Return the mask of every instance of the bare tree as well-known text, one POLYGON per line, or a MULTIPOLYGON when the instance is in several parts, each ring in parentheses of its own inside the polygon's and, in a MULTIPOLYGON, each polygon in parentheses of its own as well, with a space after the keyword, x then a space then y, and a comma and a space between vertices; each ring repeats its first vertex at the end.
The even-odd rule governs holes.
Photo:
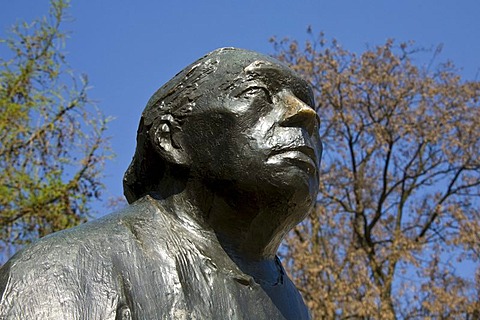
POLYGON ((397 44, 392 40, 357 55, 342 48, 336 41, 327 42, 322 34, 315 38, 310 31, 311 39, 302 47, 294 40, 273 41, 277 57, 290 65, 312 83, 315 91, 324 149, 320 191, 316 210, 286 238, 285 259, 290 272, 314 313, 315 318, 412 319, 427 319, 478 318, 480 307, 480 271, 478 265, 480 254, 480 215, 479 211, 480 181, 480 107, 479 103, 480 83, 476 81, 463 81, 452 63, 439 64, 433 71, 429 63, 424 66, 417 65, 414 60, 420 53, 409 43, 397 44), (474 275, 465 275, 458 266, 462 262, 477 270, 474 275))

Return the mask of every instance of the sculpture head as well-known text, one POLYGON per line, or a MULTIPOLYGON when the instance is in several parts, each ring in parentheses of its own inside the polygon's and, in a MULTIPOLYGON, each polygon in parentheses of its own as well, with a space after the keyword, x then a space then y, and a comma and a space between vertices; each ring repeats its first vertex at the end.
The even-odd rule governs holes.
POLYGON ((150 99, 142 115, 138 131, 136 153, 124 179, 124 191, 128 201, 132 202, 144 195, 160 190, 166 178, 196 179, 209 188, 217 189, 220 193, 229 190, 261 197, 273 194, 279 197, 295 195, 296 202, 303 202, 310 207, 314 201, 318 187, 318 174, 321 151, 321 145, 318 134, 318 118, 314 110, 313 94, 309 85, 286 66, 273 58, 242 49, 224 48, 211 52, 184 69, 157 91, 150 99))

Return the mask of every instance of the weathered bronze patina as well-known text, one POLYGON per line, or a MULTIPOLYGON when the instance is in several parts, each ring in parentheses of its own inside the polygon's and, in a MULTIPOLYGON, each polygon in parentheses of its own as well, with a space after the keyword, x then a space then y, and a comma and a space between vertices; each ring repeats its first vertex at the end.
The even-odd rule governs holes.
POLYGON ((315 112, 312 92, 308 84, 288 68, 274 59, 254 52, 225 47, 208 54, 183 70, 154 94, 142 114, 138 131, 136 153, 124 179, 124 190, 130 205, 123 210, 77 227, 45 237, 17 254, 0 270, 0 319, 307 319, 309 315, 301 296, 285 273, 276 253, 283 236, 311 210, 318 189, 318 172, 321 150, 318 132, 318 118, 315 112))

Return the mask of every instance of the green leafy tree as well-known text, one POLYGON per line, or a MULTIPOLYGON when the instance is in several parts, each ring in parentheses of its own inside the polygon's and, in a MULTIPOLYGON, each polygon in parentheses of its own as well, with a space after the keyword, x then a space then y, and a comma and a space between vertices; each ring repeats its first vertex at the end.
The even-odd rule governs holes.
POLYGON ((104 135, 108 120, 92 105, 87 96, 87 77, 75 77, 67 65, 62 51, 66 35, 60 28, 65 19, 68 2, 61 0, 52 0, 49 15, 32 23, 24 23, 14 26, 10 38, 0 40, 1 44, 9 48, 10 58, 0 59, 0 248, 0 253, 4 259, 12 254, 16 249, 38 237, 79 224, 87 219, 91 200, 99 197, 102 186, 101 179, 103 162, 109 155, 108 142, 104 135))
POLYGON ((285 242, 285 259, 288 269, 316 318, 337 319, 478 319, 480 307, 480 271, 478 265, 480 254, 480 103, 480 83, 476 81, 463 81, 452 63, 440 64, 433 69, 430 62, 422 66, 415 63, 420 52, 407 43, 397 44, 392 40, 357 55, 342 48, 336 41, 329 42, 321 35, 315 38, 310 31, 311 38, 303 47, 293 40, 272 40, 278 57, 310 81, 315 91, 324 149, 320 190, 316 210, 288 236, 285 242), (462 261, 477 271, 468 277, 461 268, 462 261))

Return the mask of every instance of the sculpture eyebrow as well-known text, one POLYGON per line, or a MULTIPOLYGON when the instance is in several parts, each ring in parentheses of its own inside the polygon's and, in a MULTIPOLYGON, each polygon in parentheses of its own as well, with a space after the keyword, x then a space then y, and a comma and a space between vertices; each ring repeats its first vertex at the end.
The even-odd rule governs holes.
POLYGON ((289 88, 300 99, 313 108, 315 108, 314 102, 312 98, 313 94, 308 82, 286 69, 281 68, 267 61, 255 61, 245 68, 244 69, 245 73, 250 76, 253 76, 253 79, 258 78, 267 85, 268 85, 271 91, 274 87, 280 88, 289 88))

